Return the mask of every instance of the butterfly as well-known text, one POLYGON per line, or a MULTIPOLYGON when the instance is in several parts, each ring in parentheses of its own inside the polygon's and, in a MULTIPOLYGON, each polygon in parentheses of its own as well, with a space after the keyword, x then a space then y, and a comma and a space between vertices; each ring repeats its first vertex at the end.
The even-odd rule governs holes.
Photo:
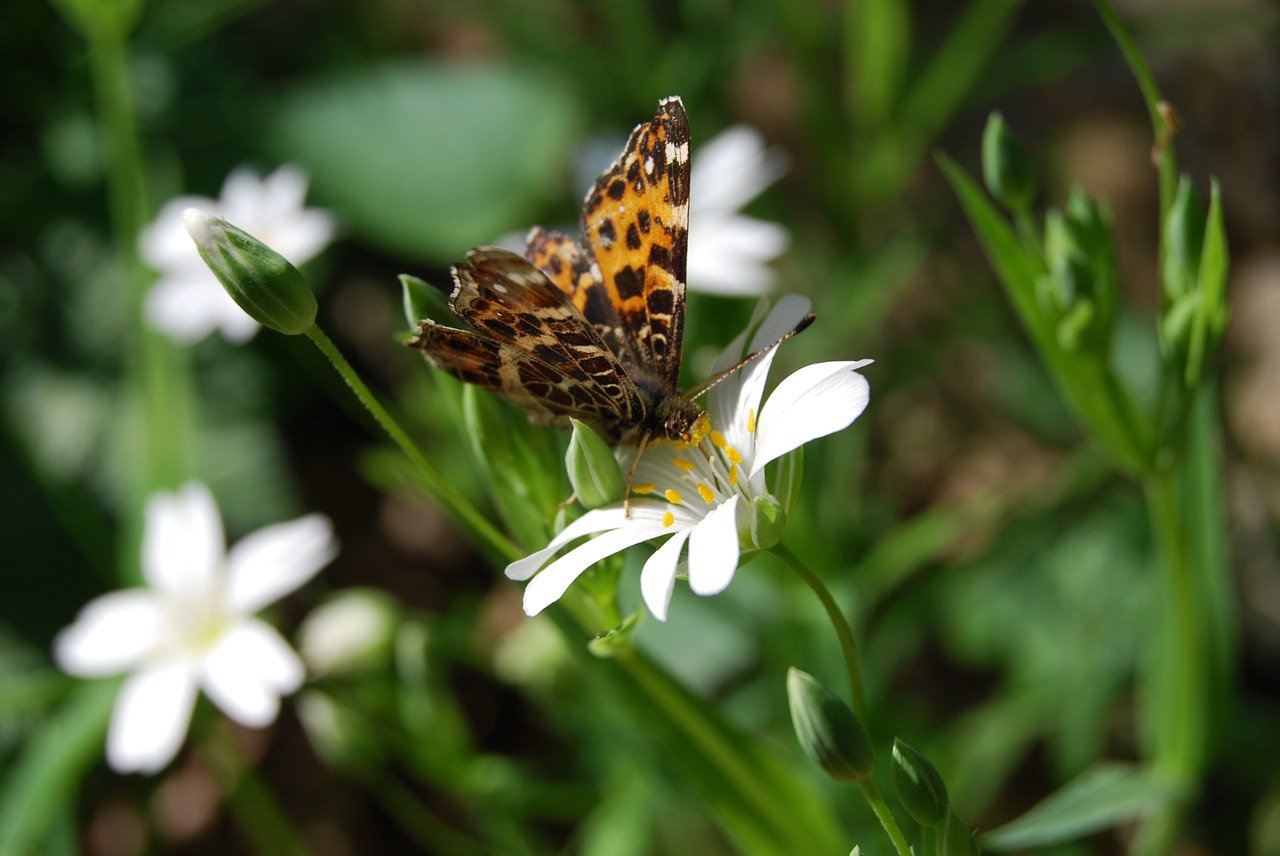
POLYGON ((525 410, 534 423, 567 428, 572 417, 588 425, 612 445, 644 445, 652 439, 698 444, 711 428, 706 411, 678 389, 684 327, 690 172, 690 134, 687 114, 679 96, 662 99, 653 119, 636 127, 619 157, 597 180, 583 202, 581 239, 535 227, 528 237, 527 258, 496 246, 471 249, 466 263, 453 266, 450 308, 471 327, 470 331, 422 320, 409 344, 424 351, 431 363, 460 380, 487 388, 525 410))

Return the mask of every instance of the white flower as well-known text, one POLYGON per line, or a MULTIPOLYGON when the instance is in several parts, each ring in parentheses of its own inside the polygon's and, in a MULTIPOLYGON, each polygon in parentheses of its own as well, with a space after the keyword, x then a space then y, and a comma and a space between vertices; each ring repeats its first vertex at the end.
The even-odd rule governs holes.
POLYGON ((328 519, 315 514, 260 530, 226 551, 219 510, 206 486, 191 482, 176 493, 156 493, 147 502, 141 566, 148 587, 108 593, 91 601, 54 641, 54 657, 63 670, 79 677, 101 677, 130 671, 116 700, 107 740, 107 760, 119 772, 156 772, 172 759, 185 737, 198 689, 229 716, 248 727, 262 727, 275 720, 280 697, 302 686, 304 666, 282 636, 252 613, 301 586, 334 557, 336 549, 328 519))
MULTIPOLYGON (((699 446, 680 448, 670 443, 650 445, 639 462, 631 489, 642 496, 632 501, 628 518, 621 503, 586 513, 555 537, 545 548, 508 566, 507 577, 519 580, 530 578, 567 544, 586 535, 600 533, 547 566, 530 581, 524 593, 524 611, 533 616, 558 599, 584 570, 602 559, 644 541, 666 538, 645 564, 641 576, 642 595, 653 616, 665 621, 682 551, 688 543, 687 569, 690 588, 698 595, 719 594, 731 581, 738 566, 743 543, 751 550, 750 527, 754 503, 768 496, 764 466, 808 442, 846 428, 867 407, 869 384, 857 371, 871 360, 818 363, 804 367, 782 381, 760 409, 767 372, 776 352, 774 348, 710 390, 707 401, 712 430, 699 446)), ((735 365, 744 355, 770 344, 793 327, 809 311, 809 300, 792 295, 783 298, 760 326, 745 352, 746 331, 718 359, 715 371, 735 365)))
POLYGON ((231 343, 244 343, 258 331, 259 325, 236 304, 205 265, 183 225, 183 210, 194 207, 223 218, 265 243, 297 267, 315 257, 334 238, 335 220, 326 211, 304 208, 308 179, 297 167, 285 165, 261 180, 250 169, 238 168, 227 177, 218 200, 197 196, 182 196, 169 201, 139 238, 139 251, 144 261, 161 275, 148 293, 144 309, 149 325, 182 342, 196 342, 217 329, 231 343))
POLYGON ((741 208, 780 177, 786 168, 785 160, 777 150, 767 150, 759 131, 748 126, 738 125, 727 129, 696 150, 691 166, 687 284, 691 290, 723 295, 759 295, 768 290, 774 281, 774 272, 767 264, 782 254, 788 246, 790 236, 784 226, 739 214, 741 208))

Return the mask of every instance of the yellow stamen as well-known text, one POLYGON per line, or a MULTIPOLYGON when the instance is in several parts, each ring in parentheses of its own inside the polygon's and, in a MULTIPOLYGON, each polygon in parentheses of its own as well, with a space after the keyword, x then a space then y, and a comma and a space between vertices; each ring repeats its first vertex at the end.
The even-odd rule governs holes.
POLYGON ((664 494, 667 501, 673 504, 680 504, 682 501, 682 496, 678 491, 671 489, 667 489, 664 494))
POLYGON ((695 466, 693 462, 682 458, 677 458, 673 460, 677 467, 687 472, 694 470, 695 466))
POLYGON ((729 473, 729 482, 731 486, 736 486, 738 483, 738 471, 736 466, 731 466, 729 473))
POLYGON ((725 450, 726 456, 731 463, 736 465, 742 463, 742 456, 734 447, 726 445, 725 450))
POLYGON ((754 433, 756 429, 756 421, 754 408, 750 408, 748 415, 748 422, 747 426, 749 433, 754 433))
POLYGON ((674 516, 672 512, 668 511, 663 514, 662 521, 664 528, 668 528, 672 526, 674 522, 674 516))
POLYGON ((726 441, 723 435, 719 431, 712 430, 710 433, 710 438, 713 444, 718 447, 726 447, 726 441))
POLYGON ((698 492, 701 497, 706 503, 711 504, 714 502, 715 496, 714 492, 709 487, 702 483, 699 483, 697 487, 698 492))
POLYGON ((641 484, 636 484, 632 486, 632 492, 638 494, 649 494, 653 492, 656 486, 650 483, 643 483, 641 484))

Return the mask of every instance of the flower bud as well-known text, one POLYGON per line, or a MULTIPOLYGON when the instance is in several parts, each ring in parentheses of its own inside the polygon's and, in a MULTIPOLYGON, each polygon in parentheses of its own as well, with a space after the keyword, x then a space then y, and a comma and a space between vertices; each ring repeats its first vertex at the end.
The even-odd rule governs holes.
POLYGON ((866 779, 874 769, 875 755, 869 736, 852 710, 838 697, 810 675, 793 667, 788 670, 787 685, 792 722, 799 743, 809 757, 835 780, 847 782, 866 779))
POLYGON ((455 316, 449 308, 446 296, 439 290, 420 278, 407 274, 401 274, 399 278, 402 285, 404 310, 406 319, 410 328, 416 328, 420 321, 427 319, 451 325, 456 323, 455 316))
POLYGON ((1165 219, 1164 228, 1164 249, 1161 269, 1163 285, 1167 299, 1174 300, 1194 289, 1200 263, 1200 256, 1205 223, 1204 216, 1190 180, 1184 175, 1179 183, 1174 200, 1165 219))
POLYGON ((576 419, 571 419, 572 432, 565 460, 568 477, 579 501, 585 508, 594 509, 621 500, 625 487, 622 473, 616 459, 608 445, 588 426, 576 419))
POLYGON ((327 694, 316 690, 305 690, 296 698, 295 707, 299 719, 316 755, 329 765, 338 769, 367 773, 379 769, 385 762, 384 754, 378 740, 358 717, 327 694))
POLYGON ((379 590, 368 588, 353 588, 338 593, 311 611, 299 627, 299 651, 311 672, 318 676, 348 673, 376 666, 390 659, 394 637, 400 620, 399 611, 394 600, 379 590))
POLYGON ((900 802, 915 821, 923 826, 935 826, 946 818, 949 802, 946 787, 940 775, 932 764, 925 756, 908 744, 895 738, 892 754, 892 768, 894 785, 900 802))
POLYGON ((990 193, 1010 210, 1023 213, 1028 210, 1036 192, 1036 179, 1030 160, 1024 150, 1014 139, 1000 113, 992 113, 985 128, 982 143, 982 159, 984 180, 990 193))
POLYGON ((635 634, 643 622, 643 613, 638 610, 629 616, 617 627, 599 634, 588 642, 588 651, 595 656, 602 659, 609 659, 613 657, 620 651, 627 651, 633 649, 635 634))
POLYGON ((251 317, 264 326, 287 335, 303 334, 313 326, 317 311, 317 302, 303 275, 282 256, 245 232, 219 217, 209 215, 194 207, 183 212, 183 222, 204 261, 238 305, 251 317))
POLYGON ((755 549, 768 550, 779 542, 787 522, 786 512, 781 503, 771 495, 765 494, 755 499, 751 504, 750 538, 755 549))
POLYGON ((948 811, 942 837, 940 850, 943 856, 980 856, 980 850, 969 829, 955 813, 948 811))

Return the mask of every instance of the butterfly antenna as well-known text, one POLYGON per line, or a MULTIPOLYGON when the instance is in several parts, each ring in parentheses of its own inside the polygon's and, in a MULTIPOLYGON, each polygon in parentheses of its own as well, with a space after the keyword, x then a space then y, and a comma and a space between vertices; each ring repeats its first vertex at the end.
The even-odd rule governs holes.
POLYGON ((683 394, 684 398, 691 401, 705 394, 716 385, 757 359, 781 345, 782 343, 807 329, 817 319, 813 313, 808 313, 795 327, 768 345, 748 355, 735 365, 716 373, 688 390, 683 394))

